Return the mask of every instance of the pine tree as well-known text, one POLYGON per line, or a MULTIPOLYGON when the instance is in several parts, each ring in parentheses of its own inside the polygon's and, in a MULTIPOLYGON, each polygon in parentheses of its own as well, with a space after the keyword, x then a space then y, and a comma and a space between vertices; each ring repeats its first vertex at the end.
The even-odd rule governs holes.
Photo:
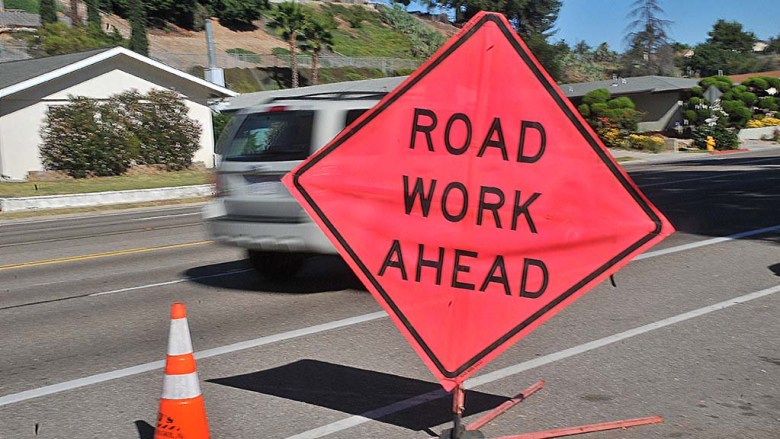
POLYGON ((128 48, 133 51, 147 57, 149 53, 149 46, 147 34, 146 15, 143 4, 141 0, 131 0, 129 6, 130 12, 131 34, 128 48))
POLYGON ((629 32, 626 38, 631 46, 625 56, 626 72, 633 75, 647 75, 668 74, 672 73, 674 66, 673 61, 674 55, 669 43, 667 31, 671 21, 659 17, 665 13, 659 5, 660 0, 636 0, 632 5, 632 9, 629 13, 629 17, 633 19, 627 28, 629 32))
POLYGON ((98 7, 100 0, 86 0, 85 2, 87 6, 87 20, 88 24, 94 25, 101 29, 101 25, 102 27, 101 19, 98 7))
POLYGON ((42 24, 55 23, 58 21, 56 13, 55 0, 40 0, 39 9, 40 18, 42 24))

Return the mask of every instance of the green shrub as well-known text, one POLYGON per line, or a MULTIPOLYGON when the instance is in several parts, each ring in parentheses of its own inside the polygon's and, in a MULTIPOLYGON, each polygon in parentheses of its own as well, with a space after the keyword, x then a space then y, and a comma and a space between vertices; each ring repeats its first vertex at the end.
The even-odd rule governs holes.
POLYGON ((752 118, 753 112, 749 109, 745 107, 741 107, 736 109, 736 111, 730 115, 730 120, 735 126, 740 127, 744 127, 747 121, 752 118))
POLYGON ((396 76, 407 76, 412 74, 415 70, 416 69, 408 68, 400 68, 402 69, 397 69, 393 71, 393 75, 396 76))
POLYGON ((635 105, 631 99, 627 97, 618 97, 608 101, 608 106, 613 109, 634 109, 635 105))
POLYGON ((696 123, 698 119, 698 115, 696 111, 692 110, 685 110, 684 114, 684 118, 688 120, 690 124, 694 124, 696 123))
POLYGON ((753 78, 749 78, 742 82, 742 85, 755 88, 762 91, 769 89, 769 83, 766 79, 759 77, 755 77, 753 78))
POLYGON ((732 83, 730 79, 726 76, 711 76, 703 79, 698 83, 705 91, 709 86, 714 86, 724 93, 732 88, 732 83))
POLYGON ((610 122, 614 124, 620 129, 626 131, 636 131, 638 126, 638 121, 640 118, 642 113, 630 108, 619 108, 615 109, 610 109, 603 113, 603 114, 610 122))
POLYGON ((440 47, 445 43, 445 38, 438 32, 430 27, 425 25, 411 15, 400 5, 396 3, 391 7, 387 7, 383 6, 378 9, 381 15, 382 21, 409 38, 412 43, 412 55, 421 58, 428 58, 440 47))
POLYGON ((252 21, 261 17, 261 10, 268 7, 268 2, 263 0, 220 0, 215 3, 215 12, 221 23, 229 25, 247 25, 252 23, 252 21))
POLYGON ((41 135, 43 143, 40 149, 41 158, 45 169, 63 171, 75 178, 82 178, 90 176, 105 176, 120 175, 128 169, 135 152, 135 144, 130 144, 127 140, 132 135, 122 120, 121 114, 112 106, 93 99, 82 97, 70 97, 69 104, 49 107, 41 131, 41 135))
POLYGON ((737 107, 743 107, 744 105, 745 104, 740 101, 734 100, 725 100, 725 99, 721 101, 721 106, 724 111, 728 113, 735 111, 737 107))
POLYGON ((739 143, 737 135, 735 131, 720 125, 712 127, 704 125, 705 126, 698 126, 692 130, 692 137, 696 146, 701 149, 706 149, 707 137, 712 136, 716 142, 715 147, 716 150, 732 150, 737 148, 739 143))
POLYGON ((164 90, 151 90, 145 96, 133 91, 124 93, 113 98, 114 102, 126 112, 128 125, 138 142, 138 149, 135 159, 138 164, 156 164, 165 165, 167 170, 181 170, 191 166, 193 156, 200 146, 199 141, 202 129, 198 123, 188 117, 188 108, 175 92, 164 90), (122 108, 119 101, 131 101, 132 103, 122 108))
POLYGON ((589 92, 583 97, 583 103, 590 105, 598 103, 605 103, 610 99, 611 95, 608 89, 596 89, 589 92))
MULTIPOLYGON (((712 116, 712 110, 708 108, 701 108, 703 109, 696 110, 697 115, 697 119, 696 119, 699 123, 703 123, 704 121, 712 116)), ((725 124, 725 121, 721 122, 720 120, 718 121, 724 124, 725 124)))
POLYGON ((743 101, 739 100, 724 100, 721 104, 723 109, 728 115, 728 121, 733 126, 740 127, 744 127, 745 123, 752 118, 752 110, 746 107, 743 101))
POLYGON ((86 97, 70 97, 68 104, 49 107, 41 132, 42 139, 41 154, 43 164, 46 169, 63 171, 76 178, 119 175, 125 172, 133 162, 140 164, 163 164, 170 170, 181 170, 191 165, 194 152, 200 147, 199 142, 201 127, 187 116, 188 108, 175 92, 154 90, 144 95, 132 91, 113 96, 104 102, 86 97))
POLYGON ((755 93, 749 92, 743 92, 738 94, 738 97, 745 105, 750 106, 756 102, 758 98, 757 97, 755 93))
POLYGON ((609 108, 609 107, 607 103, 603 103, 597 102, 599 103, 594 103, 590 105, 591 115, 596 116, 600 116, 605 115, 605 114, 609 108))
MULTIPOLYGON (((262 61, 262 56, 253 51, 241 48, 232 48, 226 50, 226 53, 234 55, 238 55, 242 61, 258 63, 262 61)), ((288 54, 290 52, 285 49, 288 54)), ((278 49, 277 47, 273 49, 278 49)))
POLYGON ((700 86, 695 86, 691 88, 691 90, 692 96, 699 97, 703 96, 703 88, 700 86))
MULTIPOLYGON (((619 97, 612 99, 609 90, 605 89, 597 89, 586 94, 583 98, 583 103, 578 108, 581 114, 585 117, 587 122, 597 131, 604 126, 608 125, 612 128, 625 131, 635 131, 642 113, 635 110, 635 106, 632 100, 627 97, 619 97)), ((605 140, 605 144, 610 142, 605 140)))
POLYGON ((95 25, 70 27, 61 21, 44 25, 37 30, 37 35, 28 41, 30 52, 36 55, 58 55, 122 45, 126 43, 118 32, 107 34, 95 25))
POLYGON ((780 102, 779 104, 780 99, 770 96, 765 96, 758 99, 757 106, 763 110, 772 111, 777 111, 780 107, 780 102))

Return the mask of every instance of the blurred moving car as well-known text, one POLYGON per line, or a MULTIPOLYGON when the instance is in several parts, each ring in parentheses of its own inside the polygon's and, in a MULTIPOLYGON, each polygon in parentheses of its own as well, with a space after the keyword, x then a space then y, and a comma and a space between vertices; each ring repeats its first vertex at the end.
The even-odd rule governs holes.
POLYGON ((266 278, 281 279, 293 276, 301 267, 306 258, 313 254, 337 254, 336 250, 323 233, 281 183, 281 178, 314 152, 327 144, 341 131, 378 102, 387 93, 350 91, 311 94, 299 96, 278 97, 265 104, 240 111, 224 129, 216 145, 216 151, 222 157, 216 169, 216 197, 204 207, 202 214, 208 234, 216 242, 245 248, 253 268, 266 278))

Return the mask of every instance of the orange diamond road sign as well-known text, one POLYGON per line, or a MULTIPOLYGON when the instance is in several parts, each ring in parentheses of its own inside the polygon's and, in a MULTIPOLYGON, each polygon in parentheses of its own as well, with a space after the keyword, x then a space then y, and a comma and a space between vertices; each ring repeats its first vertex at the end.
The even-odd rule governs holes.
POLYGON ((634 185, 500 14, 480 13, 416 72, 337 137, 282 180, 325 233, 448 392, 474 372, 640 253, 673 232, 672 226, 634 185))

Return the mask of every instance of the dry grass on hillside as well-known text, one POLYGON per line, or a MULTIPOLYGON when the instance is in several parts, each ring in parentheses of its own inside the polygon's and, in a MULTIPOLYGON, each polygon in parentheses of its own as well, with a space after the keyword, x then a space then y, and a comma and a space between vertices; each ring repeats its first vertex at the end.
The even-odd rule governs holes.
MULTIPOLYGON (((275 47, 286 48, 286 43, 279 38, 264 31, 262 19, 255 22, 256 29, 249 31, 234 31, 223 26, 216 20, 212 20, 216 54, 226 54, 228 49, 240 48, 259 54, 271 54, 275 47)), ((155 53, 165 52, 171 54, 192 54, 201 55, 206 59, 208 52, 205 31, 195 32, 180 28, 172 24, 168 24, 166 29, 149 29, 150 52, 155 53)), ((130 37, 130 26, 127 20, 115 15, 103 16, 103 24, 109 32, 115 27, 125 39, 130 37)), ((450 24, 424 19, 418 16, 417 18, 438 31, 448 38, 457 32, 458 28, 450 24)), ((61 4, 64 11, 70 11, 70 0, 58 0, 61 4)), ((79 10, 81 15, 86 17, 86 6, 84 2, 79 2, 79 10)), ((340 29, 350 30, 349 26, 342 20, 338 20, 340 29)), ((316 2, 310 2, 309 5, 316 5, 316 2)))

